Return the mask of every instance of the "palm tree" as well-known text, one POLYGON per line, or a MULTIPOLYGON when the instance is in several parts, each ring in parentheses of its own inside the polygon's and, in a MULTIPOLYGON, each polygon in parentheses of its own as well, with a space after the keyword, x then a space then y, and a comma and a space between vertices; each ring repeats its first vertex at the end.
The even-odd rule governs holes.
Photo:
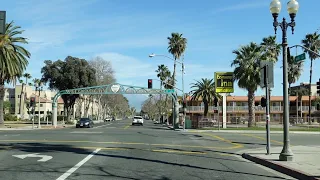
MULTIPOLYGON (((169 42, 168 43, 168 52, 172 54, 174 58, 174 62, 173 79, 173 87, 175 87, 176 69, 176 60, 179 60, 180 58, 184 53, 186 49, 187 45, 187 39, 183 37, 183 34, 177 33, 171 33, 171 37, 169 37, 167 38, 169 42)), ((179 107, 178 101, 176 101, 174 110, 175 116, 174 124, 177 122, 179 117, 178 116, 179 112, 178 105, 179 107)))
POLYGON ((4 90, 4 86, 5 82, 9 83, 13 83, 15 84, 17 77, 21 77, 23 72, 28 64, 27 58, 30 58, 30 53, 23 47, 18 44, 27 44, 27 39, 22 37, 17 37, 17 35, 21 35, 23 31, 19 30, 22 27, 18 26, 14 26, 13 21, 6 25, 5 30, 5 34, 0 36, 0 93, 0 124, 3 124, 4 121, 3 116, 3 109, 4 95, 5 91, 4 90))
MULTIPOLYGON (((154 72, 157 72, 157 76, 160 80, 160 86, 162 89, 163 83, 170 75, 171 74, 168 68, 168 67, 163 64, 159 65, 158 64, 158 69, 154 72)), ((162 94, 160 94, 160 104, 161 102, 160 106, 161 120, 163 119, 162 116, 162 94)))
POLYGON ((20 82, 22 85, 20 97, 20 101, 19 112, 22 120, 24 117, 24 104, 26 89, 25 90, 27 83, 28 85, 28 79, 32 78, 30 77, 32 76, 28 73, 24 73, 23 76, 25 79, 25 84, 22 79, 21 81, 20 79, 20 82))
MULTIPOLYGON (((320 34, 316 34, 318 33, 316 32, 312 34, 307 34, 305 38, 305 39, 302 40, 302 44, 306 47, 313 51, 318 53, 320 48, 320 44, 319 41, 320 34)), ((309 117, 311 117, 311 90, 312 72, 313 60, 314 60, 319 57, 315 54, 305 49, 304 51, 308 54, 311 62, 310 63, 310 70, 309 87, 309 117)), ((309 119, 309 124, 311 124, 311 122, 309 119)))
MULTIPOLYGON (((299 97, 297 99, 296 107, 297 113, 298 115, 298 101, 300 101, 300 107, 302 108, 302 98, 303 96, 307 96, 309 93, 309 89, 304 87, 301 87, 290 91, 290 96, 295 96, 299 97)), ((302 118, 302 109, 301 110, 300 118, 302 118)))
POLYGON ((199 100, 201 97, 203 104, 204 102, 204 116, 207 117, 208 115, 208 111, 209 105, 216 97, 217 99, 219 95, 215 93, 215 84, 213 79, 202 78, 201 81, 196 81, 196 83, 192 83, 191 86, 192 84, 191 88, 195 88, 192 91, 192 100, 199 100))
MULTIPOLYGON (((291 84, 295 83, 299 78, 301 75, 302 70, 303 72, 303 65, 302 61, 301 61, 297 63, 294 61, 294 57, 292 55, 289 60, 288 58, 288 77, 289 89, 290 91, 291 84)), ((290 95, 290 92, 289 93, 290 95)))
POLYGON ((260 66, 259 66, 262 53, 261 46, 260 46, 255 43, 251 42, 249 45, 243 46, 239 49, 238 50, 234 50, 233 52, 236 56, 231 65, 233 67, 235 67, 234 72, 234 78, 238 81, 238 85, 239 87, 247 90, 248 92, 248 98, 249 116, 248 127, 252 127, 255 122, 255 113, 254 109, 255 103, 255 94, 254 94, 257 89, 260 82, 260 66))
POLYGON ((278 61, 278 56, 280 55, 281 49, 281 44, 278 44, 276 41, 276 36, 269 36, 264 38, 263 37, 261 44, 260 44, 262 52, 262 54, 264 58, 264 60, 266 60, 274 62, 274 63, 278 61))

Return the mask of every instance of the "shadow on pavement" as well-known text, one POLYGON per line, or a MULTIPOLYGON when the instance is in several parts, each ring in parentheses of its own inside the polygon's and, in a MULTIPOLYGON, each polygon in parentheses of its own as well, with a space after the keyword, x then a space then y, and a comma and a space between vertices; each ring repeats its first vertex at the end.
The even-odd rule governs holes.
MULTIPOLYGON (((44 152, 70 152, 78 154, 85 154, 87 155, 92 153, 92 149, 83 149, 78 147, 74 147, 70 145, 55 144, 33 143, 8 143, 6 144, 0 144, 0 150, 4 150, 13 149, 22 151, 27 152, 37 153, 44 152)), ((281 179, 285 179, 285 178, 274 176, 268 175, 264 175, 251 172, 244 172, 233 170, 224 170, 206 167, 203 167, 195 165, 179 163, 174 162, 170 162, 163 160, 151 159, 121 155, 116 155, 108 153, 103 153, 97 152, 95 156, 124 159, 129 160, 149 162, 175 166, 184 167, 202 170, 207 170, 212 171, 229 173, 236 174, 242 174, 261 177, 281 179)), ((139 179, 141 178, 123 177, 107 172, 106 171, 104 175, 90 174, 93 176, 102 176, 104 177, 109 176, 130 179, 139 179)), ((209 150, 205 150, 207 151, 237 155, 240 154, 235 153, 219 151, 209 150)), ((158 180, 171 180, 167 177, 163 177, 158 180)), ((126 147, 126 149, 133 150, 138 150, 140 149, 126 147)), ((24 172, 23 168, 19 169, 15 171, 24 172)), ((53 172, 59 172, 58 170, 54 169, 53 172)), ((82 173, 78 175, 91 175, 89 174, 82 174, 82 173)), ((30 169, 25 172, 32 171, 30 169)), ((115 148, 121 148, 120 146, 115 148)), ((78 173, 72 174, 77 175, 78 173)), ((180 155, 185 155, 184 153, 180 155)), ((0 170, 1 172, 5 170, 0 170)), ((45 170, 48 172, 48 169, 45 170)))
POLYGON ((236 170, 224 170, 212 168, 207 167, 203 167, 187 164, 177 163, 164 161, 160 160, 150 159, 135 157, 119 155, 104 154, 98 153, 97 152, 96 156, 102 156, 112 158, 118 158, 132 160, 143 161, 157 163, 182 167, 187 167, 197 169, 214 171, 221 172, 231 173, 238 174, 242 174, 256 176, 269 178, 284 179, 286 179, 285 178, 274 176, 264 175, 252 173, 235 171, 236 170))

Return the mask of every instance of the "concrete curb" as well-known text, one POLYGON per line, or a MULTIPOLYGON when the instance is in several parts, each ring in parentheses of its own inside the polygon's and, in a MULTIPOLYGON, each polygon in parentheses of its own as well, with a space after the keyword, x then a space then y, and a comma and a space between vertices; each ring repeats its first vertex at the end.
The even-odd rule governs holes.
MULTIPOLYGON (((236 133, 254 133, 258 134, 265 133, 265 131, 248 130, 185 130, 192 133, 195 132, 219 132, 236 133)), ((313 134, 320 135, 320 132, 316 132, 300 131, 290 131, 290 134, 313 134)), ((274 134, 281 134, 284 132, 282 131, 272 131, 269 133, 274 134)))
POLYGON ((319 178, 314 177, 311 175, 307 173, 282 165, 279 164, 265 159, 249 155, 249 154, 244 153, 243 152, 242 157, 248 160, 252 161, 256 163, 272 169, 279 172, 287 175, 297 179, 312 180, 320 180, 319 178))

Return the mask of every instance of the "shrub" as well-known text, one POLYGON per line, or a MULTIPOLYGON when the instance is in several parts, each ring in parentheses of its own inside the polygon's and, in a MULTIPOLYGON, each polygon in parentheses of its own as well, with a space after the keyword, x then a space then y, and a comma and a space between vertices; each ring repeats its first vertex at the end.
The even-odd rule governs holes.
POLYGON ((4 121, 17 121, 18 120, 17 116, 10 114, 5 114, 4 117, 4 121))

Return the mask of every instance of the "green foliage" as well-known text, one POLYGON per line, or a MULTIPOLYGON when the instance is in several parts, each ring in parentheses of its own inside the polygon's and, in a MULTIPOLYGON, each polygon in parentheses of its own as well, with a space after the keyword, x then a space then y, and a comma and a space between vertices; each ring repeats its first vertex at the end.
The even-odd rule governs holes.
POLYGON ((22 27, 18 26, 14 26, 14 22, 12 21, 8 24, 6 24, 5 33, 5 34, 0 36, 0 68, 0 72, 2 75, 0 79, 0 85, 4 84, 4 82, 8 82, 8 83, 16 81, 17 77, 20 77, 28 64, 28 62, 27 58, 30 58, 31 54, 23 47, 17 44, 26 44, 28 43, 26 39, 26 38, 21 37, 17 37, 17 35, 21 35, 23 32, 22 30, 18 30, 22 27))
POLYGON ((301 73, 303 70, 303 65, 302 61, 301 61, 297 63, 294 60, 294 56, 291 56, 288 60, 288 80, 289 86, 297 81, 301 75, 301 73))
POLYGON ((18 120, 17 116, 10 114, 5 114, 4 117, 4 121, 17 121, 18 120))
POLYGON ((3 104, 3 110, 6 111, 6 110, 10 110, 11 106, 11 105, 10 101, 4 101, 3 104))
MULTIPOLYGON (((306 38, 302 40, 302 44, 306 47, 315 52, 319 53, 320 49, 320 33, 319 35, 316 31, 315 33, 309 34, 308 34, 304 37, 306 38)), ((314 59, 318 58, 320 57, 315 54, 305 49, 304 48, 304 52, 305 52, 310 56, 308 57, 312 60, 316 60, 314 59)))
POLYGON ((173 33, 170 35, 172 36, 167 38, 169 42, 167 43, 169 44, 168 48, 168 52, 172 54, 173 55, 175 59, 180 59, 181 55, 185 52, 187 45, 187 39, 183 37, 183 34, 177 33, 173 33))
MULTIPOLYGON (((95 71, 89 64, 85 59, 80 59, 72 56, 68 56, 64 61, 58 60, 54 62, 50 60, 45 60, 45 66, 40 70, 43 75, 41 81, 45 82, 49 82, 49 89, 61 90, 78 88, 92 86, 96 85, 96 78, 95 71)), ((63 94, 62 98, 64 102, 64 105, 68 112, 70 112, 71 107, 74 105, 76 100, 79 96, 78 94, 63 94)))
POLYGON ((0 80, 0 98, 1 96, 0 103, 0 124, 2 124, 4 120, 3 114, 3 110, 4 92, 5 94, 4 87, 4 83, 16 83, 17 78, 21 77, 22 74, 28 64, 28 59, 32 55, 23 47, 18 44, 27 44, 27 39, 19 36, 23 33, 20 26, 14 26, 13 21, 6 25, 5 30, 5 34, 0 36, 0 75, 1 73, 0 80))
POLYGON ((192 83, 191 89, 192 88, 193 88, 192 93, 192 100, 197 100, 202 99, 203 102, 205 107, 204 110, 204 116, 207 116, 208 114, 208 109, 209 103, 214 102, 212 101, 216 98, 219 98, 219 96, 216 92, 215 94, 215 84, 213 79, 202 78, 201 81, 196 81, 196 83, 192 83))

